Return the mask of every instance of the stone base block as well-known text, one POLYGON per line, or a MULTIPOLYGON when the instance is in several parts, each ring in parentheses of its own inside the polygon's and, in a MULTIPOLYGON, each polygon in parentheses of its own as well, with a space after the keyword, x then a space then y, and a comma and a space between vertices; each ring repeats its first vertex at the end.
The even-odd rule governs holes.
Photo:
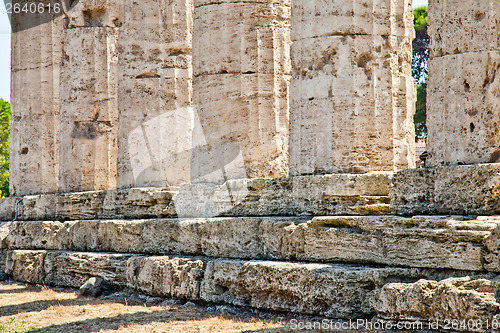
POLYGON ((289 177, 274 179, 246 179, 230 180, 222 185, 198 184, 183 185, 179 190, 175 187, 170 189, 144 188, 58 194, 45 194, 15 198, 0 199, 0 220, 8 221, 13 219, 17 208, 18 220, 76 220, 126 218, 130 219, 145 218, 174 217, 246 216, 293 215, 354 215, 389 214, 389 194, 392 176, 392 172, 375 172, 366 174, 344 174, 289 177))
POLYGON ((371 294, 375 289, 380 288, 390 279, 403 280, 417 278, 424 273, 417 269, 391 268, 374 268, 357 266, 325 264, 307 264, 283 262, 270 262, 223 260, 210 261, 207 266, 200 294, 202 300, 209 302, 233 304, 239 306, 248 306, 279 311, 286 311, 307 314, 317 314, 337 318, 352 318, 369 316, 375 314, 375 309, 371 307, 369 301, 371 294))
POLYGON ((127 275, 128 287, 149 295, 173 298, 178 299, 186 299, 195 300, 199 299, 200 286, 204 273, 206 258, 196 258, 174 257, 161 256, 157 257, 133 257, 128 260, 127 275))
POLYGON ((221 186, 211 185, 188 185, 182 186, 176 198, 176 208, 179 216, 183 217, 218 216, 261 216, 278 215, 282 216, 299 215, 352 215, 385 214, 389 213, 387 201, 391 185, 392 172, 374 172, 366 174, 347 174, 304 176, 280 178, 276 179, 230 180, 221 186))
POLYGON ((423 280, 413 283, 390 283, 384 286, 377 294, 372 305, 377 310, 380 317, 393 320, 421 320, 434 322, 439 321, 441 329, 447 324, 451 328, 452 320, 458 320, 459 324, 452 331, 478 331, 497 332, 498 325, 491 330, 494 317, 498 324, 500 309, 500 303, 497 296, 500 289, 500 281, 497 275, 486 275, 485 276, 450 278, 439 281, 423 280), (465 320, 465 325, 461 322, 465 320))
POLYGON ((78 288, 82 285, 91 277, 99 277, 105 279, 111 286, 122 287, 126 286, 126 280, 127 260, 135 255, 128 254, 90 253, 82 253, 59 251, 44 251, 17 250, 7 252, 6 273, 12 276, 15 280, 25 282, 36 284, 43 284, 78 288))
POLYGON ((497 239, 500 228, 500 218, 494 217, 471 219, 460 217, 419 216, 411 218, 392 216, 380 216, 334 217, 316 217, 312 219, 288 217, 256 217, 234 218, 139 220, 129 221, 119 220, 64 222, 12 222, 0 242, 4 249, 70 250, 77 251, 104 251, 128 253, 145 253, 158 255, 172 253, 227 258, 297 260, 316 262, 343 262, 366 263, 425 268, 446 268, 460 270, 481 271, 485 269, 500 272, 500 243, 497 239))
POLYGON ((395 174, 393 181, 394 186, 391 191, 391 206, 393 213, 400 215, 441 214, 484 215, 491 215, 500 214, 500 163, 490 164, 470 165, 403 170, 395 174))
POLYGON ((418 318, 429 320, 448 318, 489 318, 499 312, 499 305, 495 298, 500 286, 497 275, 469 276, 465 273, 412 268, 376 267, 342 264, 319 264, 292 262, 262 261, 250 261, 171 256, 149 257, 126 254, 92 253, 52 251, 25 251, 8 252, 7 272, 17 280, 32 283, 42 283, 60 286, 78 287, 91 277, 102 277, 118 288, 128 286, 135 290, 151 295, 255 307, 262 309, 326 316, 339 319, 369 318, 375 315, 394 320, 418 318))

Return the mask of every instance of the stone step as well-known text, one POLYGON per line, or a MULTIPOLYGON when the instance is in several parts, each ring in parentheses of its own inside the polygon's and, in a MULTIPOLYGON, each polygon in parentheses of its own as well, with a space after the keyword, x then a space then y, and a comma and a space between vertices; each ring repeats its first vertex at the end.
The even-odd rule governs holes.
POLYGON ((117 288, 127 287, 150 295, 254 307, 262 309, 341 318, 369 317, 377 313, 377 308, 373 306, 382 301, 378 295, 384 295, 380 291, 389 283, 415 282, 422 278, 439 280, 450 277, 450 273, 424 269, 387 267, 373 267, 343 264, 318 264, 291 262, 261 261, 251 261, 170 256, 151 257, 127 254, 89 253, 57 251, 36 251, 17 250, 8 252, 7 273, 19 281, 52 285, 78 287, 91 277, 100 277, 105 279, 117 288))
POLYGON ((310 218, 290 217, 233 217, 181 219, 111 220, 65 221, 44 221, 40 222, 22 221, 4 223, 0 228, 0 249, 96 251, 128 253, 140 253, 157 255, 173 253, 221 258, 282 260, 296 260, 314 262, 342 262, 365 263, 424 268, 446 268, 460 270, 500 272, 500 217, 479 217, 472 219, 462 216, 417 216, 409 218, 394 216, 326 216, 310 218))
POLYGON ((7 221, 17 218, 19 220, 65 220, 158 218, 163 217, 186 217, 304 215, 355 215, 386 214, 390 212, 389 194, 391 186, 392 172, 374 172, 365 174, 348 174, 303 176, 272 179, 252 179, 230 180, 221 185, 199 184, 190 184, 171 189, 141 188, 88 192, 34 195, 20 198, 15 197, 0 199, 0 220, 7 221))
POLYGON ((500 289, 500 279, 498 275, 488 274, 486 275, 458 277, 445 279, 439 281, 424 279, 411 283, 399 283, 395 282, 387 284, 382 288, 376 291, 371 304, 376 309, 380 318, 393 321, 413 321, 420 320, 435 324, 434 329, 444 329, 448 331, 458 331, 471 332, 475 331, 496 332, 500 331, 500 303, 498 296, 500 289))
POLYGON ((402 170, 393 176, 393 187, 391 191, 391 206, 393 214, 407 216, 427 214, 490 215, 500 214, 500 163, 491 163, 487 164, 448 166, 443 166, 431 168, 402 170))

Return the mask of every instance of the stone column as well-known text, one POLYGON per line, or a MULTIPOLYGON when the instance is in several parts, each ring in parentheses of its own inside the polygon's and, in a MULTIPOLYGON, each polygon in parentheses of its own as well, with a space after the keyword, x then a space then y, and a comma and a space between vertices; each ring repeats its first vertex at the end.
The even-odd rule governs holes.
POLYGON ((24 17, 22 13, 13 15, 11 83, 11 107, 12 115, 10 149, 10 185, 11 195, 18 196, 39 193, 58 192, 59 152, 59 75, 62 58, 61 45, 63 17, 51 20, 44 15, 37 17, 31 13, 24 17))
POLYGON ((428 64, 429 76, 427 92, 428 166, 500 162, 500 13, 498 1, 463 0, 436 0, 429 3, 429 11, 430 59, 428 64))
POLYGON ((63 50, 64 58, 61 70, 61 128, 60 177, 59 192, 102 190, 116 187, 117 131, 118 110, 117 105, 117 59, 116 48, 118 32, 116 27, 78 27, 65 30, 63 50))
POLYGON ((119 53, 119 121, 118 144, 119 148, 118 161, 118 187, 143 186, 154 186, 165 187, 190 183, 190 167, 193 120, 192 104, 192 65, 191 61, 192 43, 192 23, 193 7, 192 0, 172 0, 170 1, 123 1, 123 14, 118 43, 119 53))
POLYGON ((191 173, 193 182, 222 182, 227 179, 236 178, 274 177, 285 176, 288 172, 287 158, 288 144, 288 86, 291 68, 289 56, 290 38, 290 0, 278 0, 243 1, 235 0, 195 0, 195 11, 193 43, 193 95, 195 115, 194 142, 191 173))
POLYGON ((119 0, 98 2, 86 0, 79 2, 67 15, 63 40, 63 58, 60 85, 61 122, 60 169, 59 192, 102 190, 116 187, 117 163, 118 150, 117 145, 118 119, 118 77, 117 73, 118 51, 117 47, 121 13, 119 0))
POLYGON ((370 0, 366 1, 294 0, 292 11, 292 64, 293 70, 290 88, 290 175, 297 175, 319 173, 362 173, 372 171, 392 171, 414 167, 414 133, 413 120, 415 96, 415 86, 411 74, 411 43, 413 35, 411 0, 370 0))

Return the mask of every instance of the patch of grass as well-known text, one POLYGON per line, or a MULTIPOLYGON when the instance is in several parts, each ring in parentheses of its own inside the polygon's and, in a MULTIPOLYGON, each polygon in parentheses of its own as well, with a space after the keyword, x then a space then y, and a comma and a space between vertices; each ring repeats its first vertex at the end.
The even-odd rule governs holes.
POLYGON ((28 333, 37 330, 37 327, 30 325, 26 322, 24 320, 16 321, 16 317, 11 317, 13 318, 10 318, 8 323, 2 324, 0 326, 0 333, 28 333))

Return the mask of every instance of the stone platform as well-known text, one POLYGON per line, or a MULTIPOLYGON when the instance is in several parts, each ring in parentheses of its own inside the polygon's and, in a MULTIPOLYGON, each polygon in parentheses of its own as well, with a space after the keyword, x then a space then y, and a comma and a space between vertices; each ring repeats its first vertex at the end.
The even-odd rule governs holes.
POLYGON ((393 173, 389 172, 374 172, 365 174, 320 175, 289 177, 273 179, 252 179, 230 180, 221 185, 211 184, 191 184, 166 189, 150 188, 138 188, 70 193, 44 194, 0 199, 0 220, 13 220, 17 213, 17 220, 80 220, 126 218, 130 219, 168 217, 255 216, 286 215, 353 215, 386 214, 390 212, 390 202, 389 195, 393 173))
POLYGON ((496 297, 500 290, 500 218, 495 207, 499 165, 446 167, 408 170, 396 173, 374 173, 359 175, 316 175, 273 179, 231 180, 222 185, 198 184, 166 189, 142 188, 63 194, 46 194, 1 200, 0 249, 5 272, 18 281, 40 284, 79 287, 90 277, 102 277, 117 290, 126 288, 148 295, 329 317, 339 319, 362 318, 368 319, 433 321, 459 318, 489 320, 500 314, 500 304, 496 297), (466 189, 474 184, 475 197, 464 203, 466 189), (17 202, 17 221, 12 221, 17 202))

